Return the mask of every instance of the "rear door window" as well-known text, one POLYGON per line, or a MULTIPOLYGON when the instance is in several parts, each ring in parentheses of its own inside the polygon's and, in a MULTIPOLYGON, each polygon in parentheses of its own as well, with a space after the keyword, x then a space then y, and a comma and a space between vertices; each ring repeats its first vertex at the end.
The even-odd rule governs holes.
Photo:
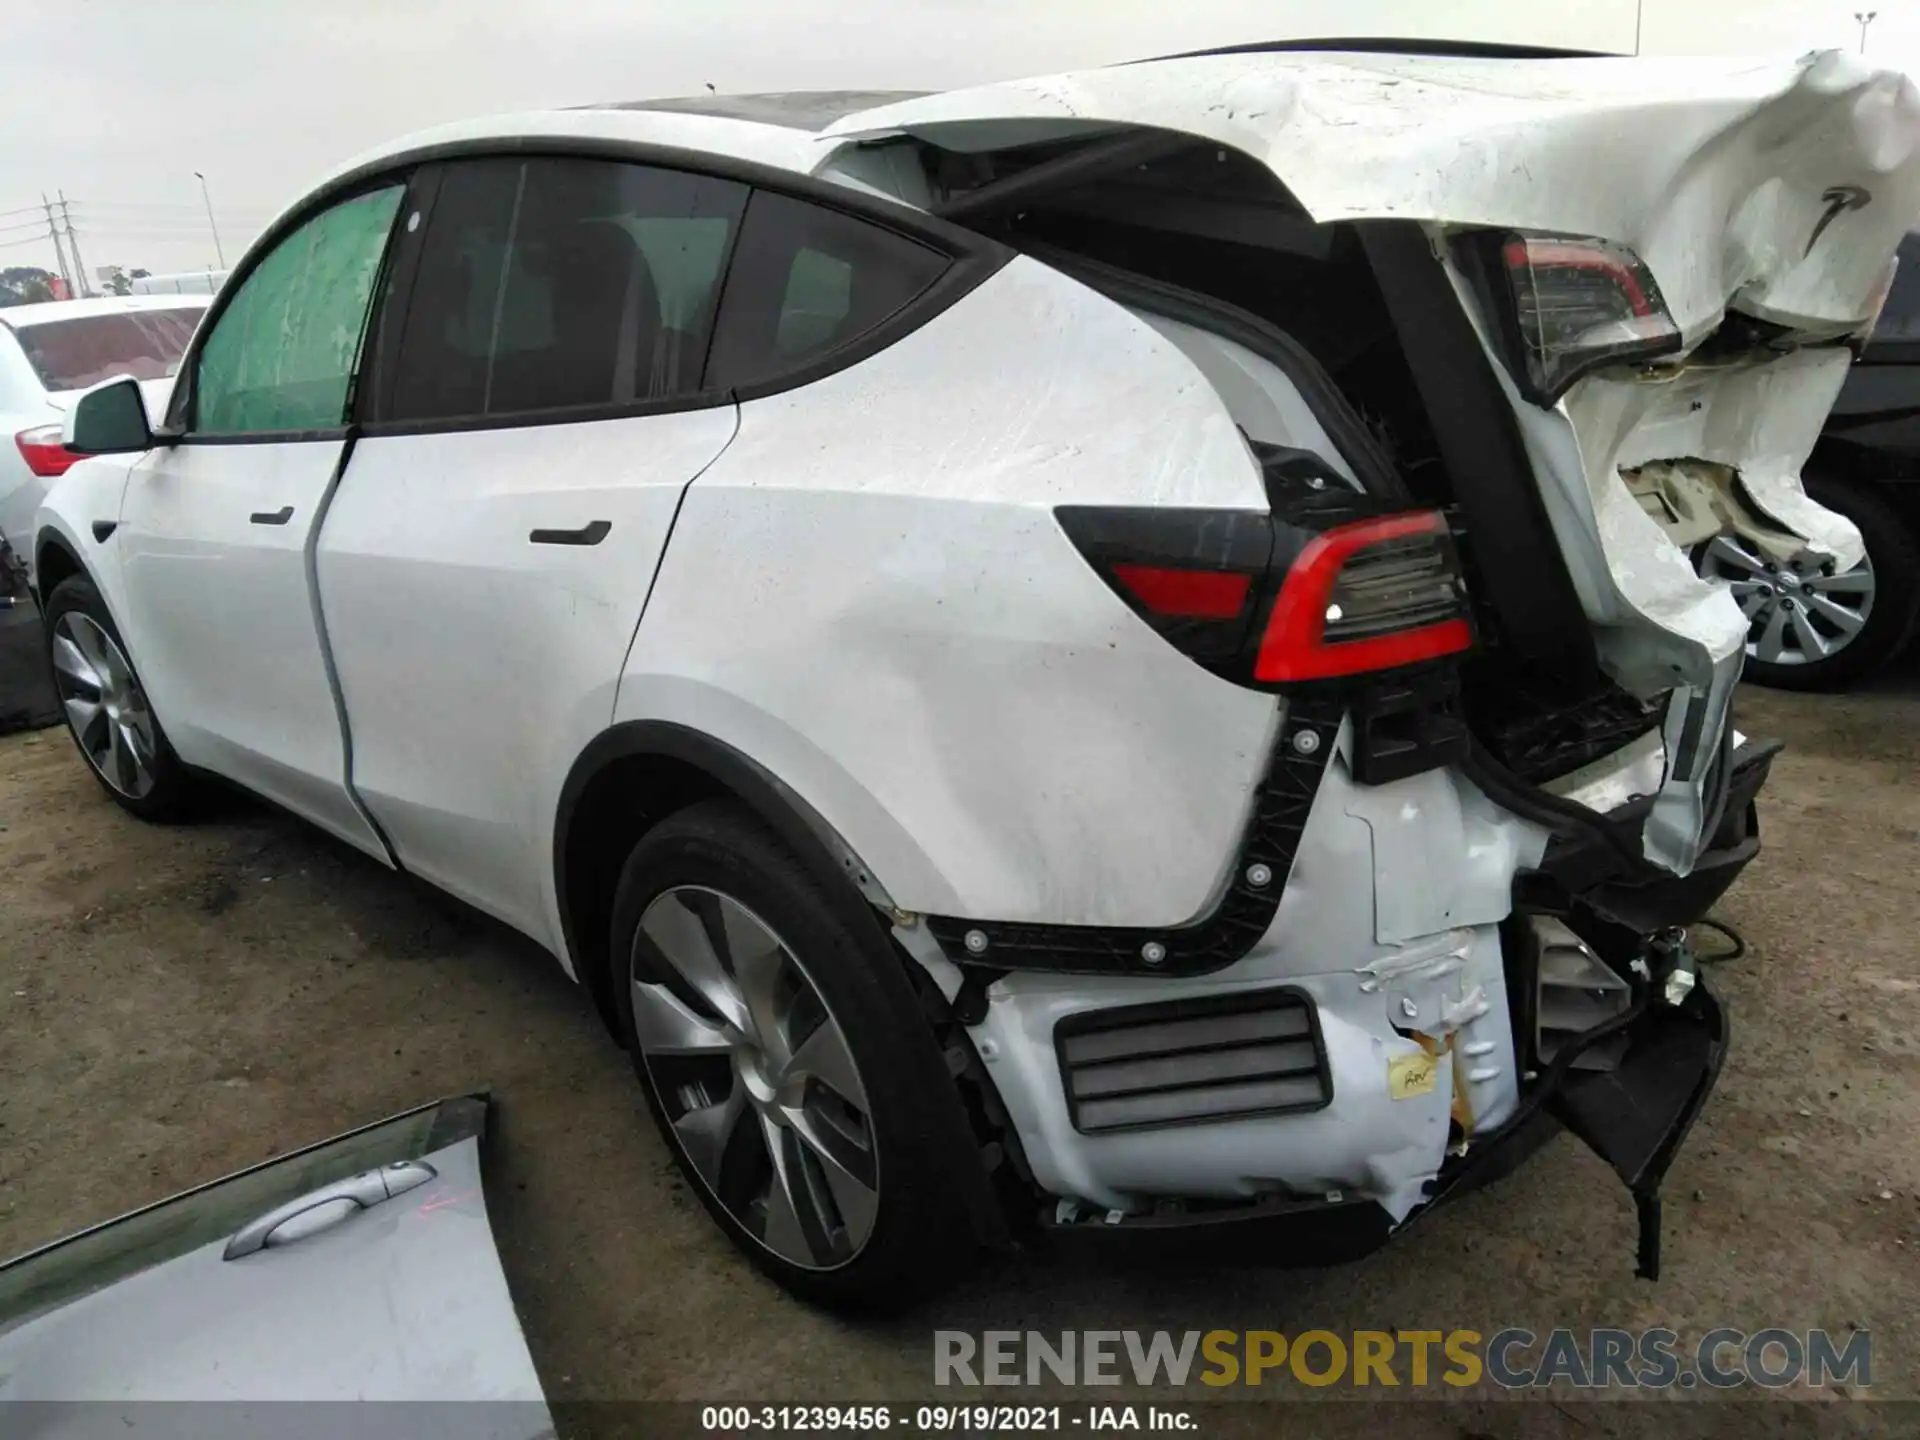
POLYGON ((353 197, 317 214, 281 241, 247 276, 213 324, 194 365, 192 433, 224 436, 336 429, 344 424, 346 402, 368 317, 370 302, 404 186, 394 184, 353 197))
POLYGON ((722 307, 708 383, 715 388, 747 388, 768 384, 821 364, 911 305, 952 263, 948 256, 881 226, 823 206, 764 190, 753 193, 722 307))
POLYGON ((20 326, 14 331, 24 354, 44 388, 53 393, 80 390, 121 375, 142 381, 173 377, 204 311, 202 306, 120 312, 20 326))
POLYGON ((397 423, 574 413, 687 397, 699 392, 720 277, 748 194, 744 185, 714 177, 618 162, 567 158, 483 159, 452 164, 441 179, 402 327, 390 393, 376 418, 397 423))

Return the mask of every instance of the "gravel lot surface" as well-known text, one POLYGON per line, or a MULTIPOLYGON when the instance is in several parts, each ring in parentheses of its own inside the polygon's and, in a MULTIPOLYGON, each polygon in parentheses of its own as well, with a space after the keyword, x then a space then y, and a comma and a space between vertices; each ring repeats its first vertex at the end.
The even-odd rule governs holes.
MULTIPOLYGON (((1717 1325, 1873 1331, 1872 1400, 1824 1392, 1820 1407, 1535 1403, 1402 1404, 1388 1413, 1335 1400, 1284 1411, 1288 1433, 1482 1435, 1920 1433, 1920 1408, 1871 1402, 1920 1398, 1920 1245, 1920 672, 1845 698, 1743 692, 1741 728, 1789 744, 1760 803, 1767 848, 1718 912, 1747 935, 1752 954, 1716 974, 1735 1029, 1723 1080, 1668 1182, 1666 1277, 1653 1286, 1633 1279, 1630 1200, 1601 1164, 1563 1136, 1516 1176, 1431 1217, 1367 1263, 1323 1272, 1105 1270, 1061 1264, 995 1265, 926 1314, 858 1327, 808 1311, 777 1292, 731 1252, 684 1187, 644 1114, 630 1070, 583 996, 539 949, 284 817, 235 798, 184 829, 148 828, 107 803, 61 730, 0 739, 0 1255, 12 1254, 239 1167, 444 1093, 489 1083, 498 1103, 488 1156, 495 1227, 534 1353, 555 1399, 911 1399, 931 1392, 932 1329, 1387 1329, 1669 1325, 1691 1338, 1717 1325)), ((1271 1410, 1209 1411, 1203 1434, 1277 1429, 1271 1410)))

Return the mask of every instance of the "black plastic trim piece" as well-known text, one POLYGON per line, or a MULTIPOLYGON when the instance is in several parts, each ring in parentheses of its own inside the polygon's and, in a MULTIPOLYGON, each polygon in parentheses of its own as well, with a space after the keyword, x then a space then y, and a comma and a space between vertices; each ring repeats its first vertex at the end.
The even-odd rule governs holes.
POLYGON ((1076 1222, 1060 1222, 1050 1213, 1043 1215, 1039 1234, 1056 1253, 1078 1251, 1112 1261, 1136 1260, 1143 1264, 1215 1264, 1318 1268, 1357 1261, 1385 1247, 1397 1229, 1389 1213, 1374 1200, 1337 1200, 1267 1197, 1249 1203, 1187 1207, 1122 1218, 1115 1224, 1098 1215, 1076 1222))
MULTIPOLYGON (((1326 1108, 1334 1100, 1333 1082, 1317 1008, 1310 994, 1294 985, 1079 1012, 1062 1018, 1054 1027, 1054 1049, 1069 1117, 1077 1133, 1109 1134, 1223 1123, 1261 1116, 1310 1112, 1326 1108), (1320 1083, 1322 1097, 1313 1101, 1230 1111, 1190 1118, 1088 1127, 1083 1120, 1074 1085, 1074 1073, 1091 1068, 1087 1063, 1073 1064, 1067 1056, 1067 1042, 1073 1038, 1166 1022, 1282 1010, 1305 1012, 1314 1066, 1288 1075, 1313 1075, 1320 1083)), ((1277 1076, 1270 1074, 1222 1080, 1171 1083, 1097 1098, 1102 1100, 1148 1093, 1169 1093, 1212 1085, 1251 1083, 1277 1076)), ((1276 1042, 1258 1040, 1239 1045, 1191 1046, 1168 1053, 1175 1055, 1195 1055, 1276 1042)), ((1154 1058, 1144 1053, 1123 1057, 1127 1063, 1154 1058)))
POLYGON ((339 442, 347 436, 350 427, 343 425, 317 429, 249 433, 243 434, 155 434, 156 445, 214 446, 219 445, 252 445, 327 442, 339 442))
POLYGON ((284 505, 279 510, 270 512, 253 512, 250 516, 250 523, 265 526, 281 526, 286 524, 293 518, 294 506, 284 505))
POLYGON ((1289 697, 1285 716, 1224 890, 1204 915, 1183 925, 1160 927, 1110 927, 968 920, 960 917, 927 916, 928 927, 957 966, 1009 970, 1180 976, 1213 973, 1237 962, 1264 936, 1277 911, 1314 798, 1334 748, 1347 703, 1345 694, 1329 691, 1289 697), (1267 869, 1267 883, 1255 887, 1248 874, 1256 865, 1267 869), (1161 949, 1158 962, 1145 958, 1148 945, 1161 949))
POLYGON ((92 522, 91 529, 94 540, 98 543, 106 543, 117 530, 118 522, 109 520, 97 520, 92 522))
MULTIPOLYGON (((556 808, 552 857, 564 942, 578 975, 582 953, 568 906, 567 842, 575 812, 592 782, 610 763, 637 756, 656 756, 680 761, 706 773, 741 800, 820 876, 844 876, 845 872, 821 838, 819 817, 803 813, 805 802, 750 756, 700 731, 668 721, 644 720, 620 723, 601 733, 578 755, 564 782, 556 808)), ((837 903, 850 894, 855 902, 841 907, 850 922, 878 924, 874 911, 850 886, 832 885, 826 892, 837 903)))
POLYGON ((569 546, 593 546, 602 542, 612 530, 612 523, 601 518, 576 529, 535 529, 530 532, 529 541, 534 544, 569 546))
POLYGON ((1410 221, 1369 221, 1355 225, 1407 359, 1476 555, 1477 589, 1499 619, 1498 636, 1511 651, 1580 689, 1597 685, 1600 674, 1593 635, 1552 530, 1515 417, 1470 320, 1421 227, 1410 221))
POLYGON ((399 229, 387 255, 387 275, 364 338, 362 367, 356 377, 348 412, 362 432, 390 411, 405 317, 411 300, 445 169, 442 165, 423 165, 411 173, 397 219, 399 229))
POLYGON ((1057 186, 1084 183, 1125 168, 1145 164, 1175 152, 1207 144, 1200 136, 1164 130, 1131 128, 1122 134, 1106 136, 973 190, 964 191, 935 207, 935 213, 945 219, 971 221, 1015 208, 1057 186))
POLYGON ((1334 52, 1419 57, 1506 59, 1556 59, 1609 58, 1621 52, 1604 52, 1437 38, 1345 37, 1337 38, 1304 38, 1239 44, 1122 63, 1145 64, 1167 59, 1182 59, 1229 55, 1334 52))

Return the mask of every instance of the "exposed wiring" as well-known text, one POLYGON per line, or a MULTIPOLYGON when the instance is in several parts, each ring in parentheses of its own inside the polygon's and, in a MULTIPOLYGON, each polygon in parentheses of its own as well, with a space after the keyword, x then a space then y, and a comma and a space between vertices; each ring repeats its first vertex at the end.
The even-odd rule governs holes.
POLYGON ((1723 952, 1698 954, 1698 961, 1701 965, 1724 963, 1737 960, 1745 956, 1748 950, 1747 942, 1732 926, 1723 921, 1713 918, 1705 918, 1694 922, 1694 928, 1703 928, 1716 932, 1729 942, 1731 948, 1723 952))

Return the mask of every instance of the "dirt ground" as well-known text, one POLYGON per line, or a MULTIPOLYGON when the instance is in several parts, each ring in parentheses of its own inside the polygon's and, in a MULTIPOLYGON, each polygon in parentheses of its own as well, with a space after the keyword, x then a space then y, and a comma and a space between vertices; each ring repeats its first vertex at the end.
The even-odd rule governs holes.
MULTIPOLYGON (((1096 1269, 1062 1264, 994 1266, 928 1312, 880 1325, 851 1325, 810 1312, 777 1292, 731 1252, 677 1177, 639 1102, 630 1071, 583 996, 538 948, 280 816, 236 799, 187 829, 147 828, 107 803, 60 730, 0 740, 0 1255, 14 1253, 211 1177, 441 1094, 488 1083, 498 1101, 488 1180, 506 1268, 547 1386, 556 1399, 905 1399, 930 1393, 933 1329, 1420 1329, 1671 1325, 1689 1339, 1717 1325, 1873 1331, 1873 1398, 1920 1398, 1920 979, 1915 936, 1920 933, 1920 670, 1848 698, 1743 693, 1741 728, 1790 743, 1761 802, 1767 849, 1718 912, 1747 935, 1753 953, 1717 973, 1735 1030, 1724 1078, 1669 1181, 1666 1274, 1656 1285, 1634 1280, 1629 1198, 1602 1165, 1564 1136, 1515 1177, 1432 1216, 1367 1263, 1326 1271, 1096 1269)), ((1511 1433, 1503 1421, 1459 1422, 1407 1407, 1407 1433, 1511 1433)), ((1784 1406, 1745 1407, 1741 1433, 1767 1433, 1784 1406)), ((1840 1395, 1821 1414, 1881 1415, 1840 1395)), ((1574 1415, 1564 1434, 1618 1433, 1574 1415)))

